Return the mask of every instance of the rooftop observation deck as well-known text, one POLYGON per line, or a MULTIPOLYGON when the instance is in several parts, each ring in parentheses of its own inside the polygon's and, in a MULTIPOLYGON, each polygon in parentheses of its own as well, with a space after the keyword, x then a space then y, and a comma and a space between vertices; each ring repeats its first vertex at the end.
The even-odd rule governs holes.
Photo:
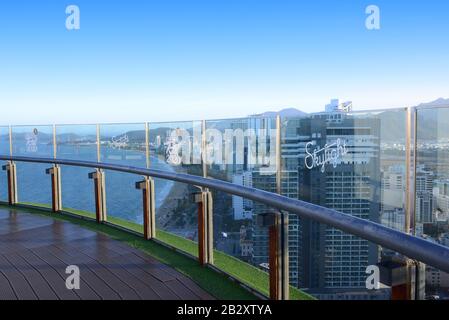
POLYGON ((421 299, 434 296, 449 297, 449 125, 449 106, 427 106, 364 112, 331 112, 294 117, 253 117, 238 119, 157 123, 69 125, 0 126, 0 204, 7 205, 2 211, 0 225, 0 280, 10 290, 3 294, 13 298, 37 297, 38 290, 43 298, 242 299, 266 298, 279 299, 353 299, 421 299), (64 268, 69 264, 81 266, 85 291, 66 293, 64 268), (367 272, 378 268, 381 276, 373 287, 368 289, 367 272), (23 286, 23 291, 13 291, 13 285, 23 286))
POLYGON ((92 231, 70 222, 58 220, 23 210, 0 208, 0 300, 56 300, 87 300, 138 300, 142 299, 161 300, 191 300, 214 299, 214 297, 201 288, 186 276, 141 251, 102 233, 92 231), (79 290, 67 290, 66 285, 66 267, 74 264, 80 268, 81 281, 79 290))

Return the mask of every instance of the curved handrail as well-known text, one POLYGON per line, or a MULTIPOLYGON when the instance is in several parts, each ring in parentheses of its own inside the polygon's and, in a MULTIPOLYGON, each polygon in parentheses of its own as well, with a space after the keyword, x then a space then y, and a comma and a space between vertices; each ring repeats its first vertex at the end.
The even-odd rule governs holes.
POLYGON ((248 187, 236 185, 229 182, 185 174, 121 165, 84 161, 42 158, 0 156, 0 160, 34 163, 43 163, 91 168, 116 171, 163 179, 207 188, 259 202, 274 208, 296 214, 301 217, 310 219, 333 227, 377 244, 449 273, 449 248, 390 228, 374 222, 349 215, 334 210, 269 192, 248 187))

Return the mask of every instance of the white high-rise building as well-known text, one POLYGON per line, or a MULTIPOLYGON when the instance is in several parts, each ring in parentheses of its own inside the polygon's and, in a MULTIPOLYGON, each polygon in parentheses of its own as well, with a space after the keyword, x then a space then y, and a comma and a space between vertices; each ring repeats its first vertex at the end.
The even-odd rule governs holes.
POLYGON ((345 112, 351 112, 353 107, 353 105, 352 101, 349 101, 340 103, 339 99, 332 99, 329 104, 328 103, 325 107, 325 111, 326 113, 345 112))
MULTIPOLYGON (((282 169, 282 180, 281 191, 283 195, 331 208, 362 218, 378 222, 380 219, 379 196, 380 182, 370 178, 379 174, 379 136, 380 124, 378 118, 356 117, 343 111, 341 104, 334 103, 334 109, 326 105, 326 112, 314 114, 306 118, 286 119, 283 124, 283 137, 281 143, 282 169), (310 168, 312 154, 308 153, 318 149, 316 156, 323 158, 327 148, 331 148, 341 142, 343 151, 334 163, 310 168), (315 147, 310 150, 310 143, 315 147)), ((309 292, 318 296, 322 294, 334 297, 347 292, 353 293, 357 291, 365 293, 366 266, 377 263, 378 259, 378 248, 366 241, 309 220, 289 215, 289 255, 290 281, 292 285, 308 288, 309 292)), ((258 265, 268 261, 267 251, 268 237, 266 231, 255 228, 253 261, 258 265)), ((276 176, 268 177, 253 173, 253 187, 276 192, 276 176)), ((256 213, 263 213, 264 207, 254 203, 256 213)))
MULTIPOLYGON (((253 204, 251 200, 245 199, 241 197, 232 196, 232 206, 233 208, 234 220, 244 220, 252 218, 252 214, 253 204)), ((245 171, 242 173, 233 175, 232 179, 232 183, 238 185, 248 187, 252 187, 252 171, 245 171)))
POLYGON ((433 194, 435 203, 434 209, 435 207, 435 220, 440 221, 449 221, 449 180, 436 180, 433 190, 433 194))
POLYGON ((417 166, 416 183, 416 215, 421 223, 429 223, 433 222, 433 186, 434 176, 433 172, 427 169, 423 166, 417 166))

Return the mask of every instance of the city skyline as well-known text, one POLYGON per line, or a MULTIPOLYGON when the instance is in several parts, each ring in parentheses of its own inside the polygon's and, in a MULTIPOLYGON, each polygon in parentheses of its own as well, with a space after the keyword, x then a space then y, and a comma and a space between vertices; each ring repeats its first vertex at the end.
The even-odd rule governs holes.
POLYGON ((271 301, 346 300, 352 301, 449 300, 449 44, 448 1, 368 0, 220 0, 135 0, 125 1, 63 0, 20 0, 0 2, 0 221, 0 300, 172 300, 183 305, 162 310, 168 315, 206 317, 279 315, 277 308, 270 309, 271 301), (220 307, 201 306, 209 301, 237 301, 220 307))
MULTIPOLYGON (((403 232, 407 229, 406 180, 406 128, 401 126, 405 124, 407 110, 389 110, 367 113, 352 113, 351 103, 334 100, 326 106, 326 111, 312 114, 281 118, 279 140, 273 141, 270 130, 277 124, 276 118, 257 115, 246 118, 209 121, 205 123, 205 144, 200 147, 197 129, 201 128, 200 122, 138 124, 73 126, 0 127, 0 152, 16 156, 35 156, 91 160, 141 167, 148 165, 153 169, 203 176, 273 193, 279 192, 288 198, 305 201, 390 227, 403 232), (206 167, 191 161, 196 158, 190 151, 195 150, 206 155, 206 167), (254 163, 251 159, 256 155, 265 161, 254 163), (280 150, 279 157, 273 157, 275 150, 280 150)), ((371 291, 366 285, 366 268, 400 258, 394 251, 383 249, 357 237, 295 215, 290 213, 288 221, 289 282, 320 299, 390 299, 389 286, 371 291)), ((434 243, 446 245, 449 238, 447 224, 449 215, 447 161, 448 140, 446 120, 448 107, 432 106, 417 107, 417 160, 415 174, 415 222, 413 228, 416 235, 434 243)), ((217 192, 214 196, 214 231, 213 244, 216 249, 265 271, 269 270, 268 246, 269 242, 265 228, 257 219, 267 211, 266 205, 217 192)), ((199 234, 196 226, 197 207, 189 201, 194 188, 157 182, 158 187, 156 224, 160 229, 195 242, 199 234)), ((122 218, 133 223, 142 224, 139 194, 134 191, 135 177, 108 173, 107 184, 108 215, 122 218), (134 187, 125 192, 121 187, 126 185, 134 187), (126 205, 118 198, 127 198, 126 205)), ((94 207, 89 179, 78 179, 82 175, 77 168, 64 172, 63 191, 71 184, 81 186, 75 196, 65 197, 64 205, 92 212, 94 207)), ((449 280, 448 274, 430 268, 422 272, 422 279, 426 278, 426 291, 420 291, 420 297, 441 296, 446 297, 445 289, 449 280)), ((23 202, 48 203, 52 200, 44 188, 36 188, 34 192, 27 192, 29 184, 23 183, 17 188, 23 202)), ((20 166, 18 180, 23 181, 32 176, 31 167, 20 166)), ((6 188, 2 188, 0 197, 7 198, 6 188)))
POLYGON ((187 4, 177 1, 167 3, 136 1, 129 7, 115 3, 101 4, 80 0, 72 3, 80 7, 80 30, 65 29, 67 3, 62 1, 42 1, 38 3, 24 0, 0 5, 0 38, 5 48, 0 54, 0 104, 3 110, 2 124, 125 122, 229 118, 292 107, 308 112, 319 112, 332 97, 353 101, 355 110, 413 106, 447 96, 449 62, 443 56, 447 49, 447 27, 443 22, 449 6, 446 1, 432 1, 432 5, 399 1, 353 1, 349 4, 323 0, 307 4, 290 1, 275 2, 261 1, 214 3, 199 1, 187 4), (366 9, 371 4, 378 5, 380 12, 381 30, 368 30, 365 25, 366 9))

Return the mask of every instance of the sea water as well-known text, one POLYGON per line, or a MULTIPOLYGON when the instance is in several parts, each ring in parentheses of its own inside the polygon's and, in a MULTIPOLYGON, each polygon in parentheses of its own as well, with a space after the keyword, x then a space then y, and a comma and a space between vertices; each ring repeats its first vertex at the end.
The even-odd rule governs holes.
MULTIPOLYGON (((106 194, 108 215, 123 219, 131 222, 142 223, 142 192, 135 188, 135 183, 143 179, 142 176, 111 171, 106 171, 106 194)), ((94 169, 68 166, 62 166, 61 171, 62 196, 63 208, 80 210, 90 212, 95 212, 93 181, 88 179, 88 173, 94 169)), ((18 196, 20 203, 51 205, 51 185, 50 176, 45 174, 45 169, 52 166, 48 164, 39 164, 19 162, 17 166, 18 196)), ((141 151, 107 148, 101 147, 101 162, 145 168, 146 164, 145 153, 141 151)), ((87 146, 59 145, 57 154, 59 159, 65 159, 91 161, 96 161, 96 145, 87 146)), ((41 157, 50 158, 54 155, 52 145, 40 144, 35 152, 27 152, 25 145, 16 147, 14 154, 18 156, 41 157)), ((170 181, 155 178, 156 196, 156 208, 160 207, 168 195, 174 183, 170 181)), ((150 157, 151 169, 167 171, 173 171, 172 167, 157 157, 150 157)), ((3 170, 0 174, 0 201, 7 201, 6 175, 3 170)))

